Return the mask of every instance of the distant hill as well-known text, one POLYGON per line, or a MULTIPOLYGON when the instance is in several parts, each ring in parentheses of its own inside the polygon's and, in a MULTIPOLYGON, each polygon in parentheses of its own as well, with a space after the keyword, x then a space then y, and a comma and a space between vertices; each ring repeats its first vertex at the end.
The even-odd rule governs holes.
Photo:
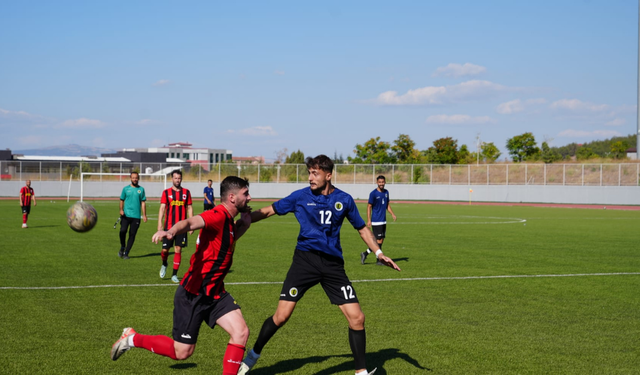
POLYGON ((104 153, 114 153, 118 151, 118 149, 103 148, 83 146, 75 144, 54 146, 36 149, 12 150, 12 154, 32 155, 39 156, 91 156, 89 155, 99 156, 104 153))

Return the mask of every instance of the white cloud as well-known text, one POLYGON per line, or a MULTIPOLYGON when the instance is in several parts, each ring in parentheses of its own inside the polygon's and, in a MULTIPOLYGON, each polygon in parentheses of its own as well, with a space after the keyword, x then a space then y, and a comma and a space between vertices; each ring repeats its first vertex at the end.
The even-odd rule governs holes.
POLYGON ((24 111, 13 111, 7 110, 0 108, 0 115, 4 117, 30 117, 28 118, 35 117, 41 117, 39 116, 33 115, 28 113, 24 111))
POLYGON ((163 86, 168 84, 172 81, 165 79, 161 79, 154 83, 153 82, 153 86, 159 87, 157 86, 163 86))
POLYGON ((443 115, 434 115, 430 116, 426 119, 426 123, 431 124, 450 124, 454 125, 469 124, 483 124, 496 122, 488 116, 478 116, 474 117, 467 115, 463 115, 459 114, 455 115, 443 115))
POLYGON ((139 121, 128 122, 134 125, 139 125, 143 126, 150 125, 158 124, 159 122, 160 121, 149 119, 148 119, 137 120, 139 121))
POLYGON ((528 107, 536 105, 545 104, 547 101, 543 98, 537 98, 533 99, 529 99, 525 100, 517 99, 507 102, 499 104, 496 109, 496 112, 503 114, 512 114, 524 111, 528 107))
POLYGON ((371 101, 372 102, 381 105, 440 105, 453 102, 471 100, 484 98, 509 90, 507 87, 488 81, 476 80, 472 80, 458 84, 447 86, 429 86, 407 91, 407 93, 400 95, 395 91, 389 91, 379 94, 377 98, 371 101))
POLYGON ((274 136, 278 133, 270 126, 258 126, 239 130, 232 130, 234 129, 227 130, 227 133, 232 133, 232 134, 236 133, 245 135, 250 136, 274 136))
POLYGON ((275 76, 276 75, 280 75, 281 76, 285 75, 285 72, 283 71, 278 70, 274 71, 275 76))
POLYGON ((524 110, 524 106, 521 100, 520 99, 516 99, 508 102, 502 103, 497 106, 496 111, 501 114, 511 114, 521 112, 524 110))
POLYGON ((481 74, 487 71, 485 67, 469 63, 462 64, 451 63, 444 67, 440 67, 436 69, 432 76, 462 77, 465 76, 473 76, 481 74))
POLYGON ((578 137, 584 138, 589 137, 601 137, 608 138, 623 135, 616 131, 608 131, 602 130, 588 131, 568 129, 563 131, 558 134, 558 137, 563 137, 567 138, 578 137))
POLYGON ((65 128, 86 129, 95 129, 103 127, 107 125, 99 120, 88 119, 86 118, 81 118, 79 119, 71 120, 67 120, 55 127, 58 128, 65 128))
POLYGON ((577 99, 562 99, 551 103, 550 108, 554 109, 565 110, 582 113, 589 112, 599 112, 607 110, 611 108, 605 104, 600 104, 600 105, 582 101, 577 99))
POLYGON ((605 126, 621 126, 625 124, 626 124, 626 119, 620 118, 616 118, 606 123, 605 126))

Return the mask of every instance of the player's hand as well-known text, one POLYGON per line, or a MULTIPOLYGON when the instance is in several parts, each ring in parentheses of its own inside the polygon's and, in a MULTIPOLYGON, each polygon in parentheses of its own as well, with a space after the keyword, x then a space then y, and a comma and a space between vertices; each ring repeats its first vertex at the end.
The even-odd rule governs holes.
POLYGON ((125 216, 124 215, 124 211, 122 210, 119 211, 121 217, 125 216))
POLYGON ((143 218, 143 222, 145 222, 146 223, 148 219, 146 215, 144 215, 143 218))
POLYGON ((397 218, 395 214, 392 214, 393 221, 395 222, 397 218))
POLYGON ((366 225, 367 227, 371 228, 372 224, 373 223, 369 220, 370 221, 367 221, 366 225))
POLYGON ((187 234, 191 235, 195 232, 192 230, 191 230, 187 232, 189 233, 187 234))
POLYGON ((158 242, 164 238, 171 239, 174 237, 168 232, 159 230, 152 236, 152 242, 157 244, 158 242))
POLYGON ((389 267, 395 269, 393 270, 402 271, 392 259, 388 257, 383 254, 380 254, 378 257, 378 261, 389 267))

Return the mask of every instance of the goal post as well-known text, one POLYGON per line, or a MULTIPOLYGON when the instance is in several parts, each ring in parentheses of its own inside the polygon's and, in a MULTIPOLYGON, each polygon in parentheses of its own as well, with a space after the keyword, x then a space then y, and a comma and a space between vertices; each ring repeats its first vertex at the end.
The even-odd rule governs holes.
MULTIPOLYGON (((130 176, 131 172, 127 173, 113 173, 91 172, 82 172, 80 176, 80 200, 82 203, 84 196, 84 188, 85 176, 130 176)), ((140 178, 149 177, 162 178, 164 183, 164 189, 168 188, 167 187, 167 174, 163 173, 164 174, 151 173, 153 174, 139 173, 140 178)))

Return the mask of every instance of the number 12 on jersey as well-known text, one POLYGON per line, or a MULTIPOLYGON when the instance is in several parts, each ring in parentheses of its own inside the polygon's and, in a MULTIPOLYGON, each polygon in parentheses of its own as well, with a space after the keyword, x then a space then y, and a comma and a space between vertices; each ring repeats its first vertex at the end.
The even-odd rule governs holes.
POLYGON ((324 211, 320 211, 320 216, 321 224, 325 224, 330 225, 331 223, 332 211, 328 210, 324 211))

